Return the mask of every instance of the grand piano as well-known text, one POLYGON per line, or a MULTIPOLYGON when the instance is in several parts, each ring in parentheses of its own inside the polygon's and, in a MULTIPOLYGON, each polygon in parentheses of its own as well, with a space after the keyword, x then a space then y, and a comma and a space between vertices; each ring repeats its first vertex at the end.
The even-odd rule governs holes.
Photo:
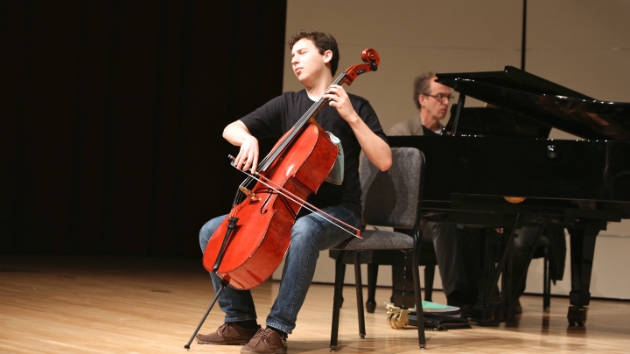
MULTIPOLYGON (((606 229, 608 223, 630 218, 630 103, 600 101, 508 65, 503 71, 438 74, 437 81, 459 92, 459 100, 443 135, 429 136, 404 136, 388 137, 391 147, 416 147, 426 155, 426 175, 422 205, 423 217, 433 222, 462 224, 476 227, 503 228, 506 239, 503 256, 499 257, 492 281, 486 281, 482 312, 477 315, 481 323, 514 319, 509 286, 501 298, 491 296, 501 273, 504 279, 511 277, 510 261, 514 230, 527 224, 540 226, 539 238, 545 228, 564 228, 570 234, 571 280, 570 304, 568 318, 570 325, 583 325, 586 321, 590 295, 589 291, 596 238, 600 231, 606 229), (552 127, 582 138, 573 140, 548 139, 552 127), (484 108, 469 108, 464 106, 467 95, 489 104, 484 108)), ((408 280, 394 277, 394 305, 406 308, 410 300, 408 280)), ((392 272, 404 272, 401 268, 392 272)))

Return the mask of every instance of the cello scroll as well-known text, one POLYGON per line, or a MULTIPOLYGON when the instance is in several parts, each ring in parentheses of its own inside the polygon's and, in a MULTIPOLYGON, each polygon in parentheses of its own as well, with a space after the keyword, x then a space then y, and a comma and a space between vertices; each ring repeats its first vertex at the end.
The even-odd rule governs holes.
POLYGON ((350 67, 346 70, 344 72, 345 75, 342 82, 350 86, 354 80, 357 76, 366 72, 375 71, 377 70, 380 63, 380 57, 375 49, 368 48, 363 51, 361 55, 362 61, 368 64, 360 64, 354 65, 350 67))

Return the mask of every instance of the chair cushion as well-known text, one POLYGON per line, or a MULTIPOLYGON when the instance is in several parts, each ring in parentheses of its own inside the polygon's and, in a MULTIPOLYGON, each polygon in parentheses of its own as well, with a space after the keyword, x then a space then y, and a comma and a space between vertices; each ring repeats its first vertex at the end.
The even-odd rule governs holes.
POLYGON ((332 248, 332 250, 404 250, 413 248, 413 238, 410 236, 399 232, 375 230, 364 230, 362 234, 363 239, 353 237, 332 248))

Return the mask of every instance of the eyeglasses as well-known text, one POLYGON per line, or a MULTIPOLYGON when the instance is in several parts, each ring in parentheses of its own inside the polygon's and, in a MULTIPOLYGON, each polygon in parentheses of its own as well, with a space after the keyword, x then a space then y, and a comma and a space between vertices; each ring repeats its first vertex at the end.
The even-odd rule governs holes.
POLYGON ((453 96, 451 94, 447 95, 439 94, 436 95, 426 94, 423 93, 423 95, 432 97, 439 101, 440 102, 444 102, 445 98, 446 99, 449 101, 451 100, 453 96))

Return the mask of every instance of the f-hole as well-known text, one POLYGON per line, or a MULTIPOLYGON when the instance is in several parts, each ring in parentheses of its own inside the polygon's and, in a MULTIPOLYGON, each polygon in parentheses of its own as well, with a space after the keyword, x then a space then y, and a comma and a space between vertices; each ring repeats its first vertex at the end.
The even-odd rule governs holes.
POLYGON ((266 207, 269 201, 273 194, 276 194, 272 192, 270 193, 268 193, 268 195, 261 207, 261 214, 263 214, 263 215, 267 213, 266 207))

